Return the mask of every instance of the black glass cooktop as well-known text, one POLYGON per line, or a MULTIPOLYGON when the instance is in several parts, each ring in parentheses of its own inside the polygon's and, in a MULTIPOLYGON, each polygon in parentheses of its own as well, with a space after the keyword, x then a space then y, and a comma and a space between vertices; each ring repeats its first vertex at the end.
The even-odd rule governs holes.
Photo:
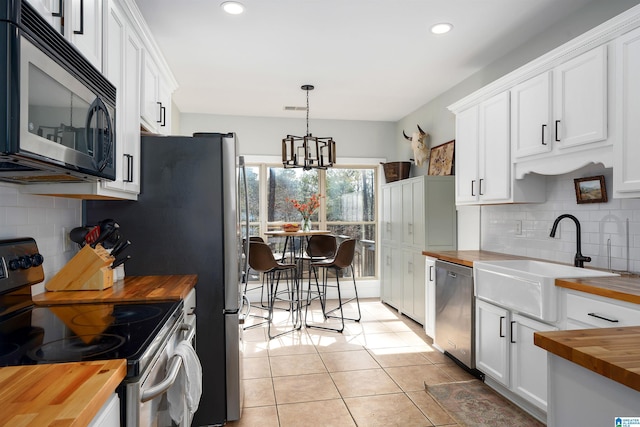
POLYGON ((125 358, 128 362, 128 377, 138 375, 146 353, 156 338, 169 333, 181 316, 182 302, 160 302, 144 304, 83 304, 40 307, 24 310, 0 321, 0 366, 4 366, 114 359, 125 358))

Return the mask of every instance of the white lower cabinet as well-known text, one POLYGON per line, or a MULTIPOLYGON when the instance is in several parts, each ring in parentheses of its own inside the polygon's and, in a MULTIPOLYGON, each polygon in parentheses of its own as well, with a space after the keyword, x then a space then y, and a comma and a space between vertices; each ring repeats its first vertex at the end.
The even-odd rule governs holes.
POLYGON ((534 332, 557 330, 554 326, 520 315, 502 307, 476 299, 476 368, 510 391, 541 410, 547 412, 547 356, 546 351, 534 345, 533 338, 534 332))
POLYGON ((425 257, 425 318, 424 327, 426 335, 435 340, 435 318, 436 306, 435 302, 436 288, 435 281, 436 277, 435 266, 436 258, 429 257, 425 257))
POLYGON ((88 427, 120 427, 120 401, 119 396, 115 393, 113 393, 88 425, 88 427))

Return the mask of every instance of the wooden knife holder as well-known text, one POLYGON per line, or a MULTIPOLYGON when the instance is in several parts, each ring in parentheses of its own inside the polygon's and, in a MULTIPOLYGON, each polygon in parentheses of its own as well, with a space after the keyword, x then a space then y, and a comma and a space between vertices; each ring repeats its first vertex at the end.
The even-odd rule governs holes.
POLYGON ((49 280, 45 286, 48 291, 56 291, 97 290, 103 290, 113 286, 113 270, 109 267, 115 259, 99 244, 94 248, 89 245, 85 245, 58 273, 49 280))

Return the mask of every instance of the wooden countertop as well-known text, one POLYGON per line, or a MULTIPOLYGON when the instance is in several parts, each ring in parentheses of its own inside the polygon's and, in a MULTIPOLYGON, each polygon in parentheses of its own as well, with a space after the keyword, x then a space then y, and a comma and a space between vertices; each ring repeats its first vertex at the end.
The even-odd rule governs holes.
POLYGON ((488 251, 476 250, 433 251, 425 251, 421 251, 423 255, 432 257, 458 264, 464 265, 469 267, 473 267, 473 262, 482 261, 508 260, 511 259, 531 259, 530 257, 526 257, 506 254, 488 251))
POLYGON ((111 288, 103 290, 55 291, 49 291, 32 296, 33 302, 37 305, 75 304, 80 303, 104 303, 164 301, 178 301, 185 298, 189 292, 197 283, 197 275, 166 275, 162 276, 127 276, 124 280, 116 282, 111 288))
POLYGON ((0 400, 2 408, 0 419, 0 426, 30 426, 81 427, 89 424, 126 375, 126 359, 117 360, 33 365, 0 368, 0 400))
POLYGON ((640 326, 631 327, 543 332, 534 332, 534 344, 556 355, 640 392, 640 330, 640 326))
POLYGON ((623 301, 640 304, 640 278, 634 277, 621 276, 619 277, 585 278, 577 279, 555 279, 556 286, 623 301))

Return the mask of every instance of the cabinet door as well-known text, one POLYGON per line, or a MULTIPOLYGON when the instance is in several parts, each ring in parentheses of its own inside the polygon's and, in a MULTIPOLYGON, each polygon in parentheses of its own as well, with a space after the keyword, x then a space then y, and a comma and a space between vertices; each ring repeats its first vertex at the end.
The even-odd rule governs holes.
POLYGON ((456 155, 455 164, 456 204, 475 203, 478 199, 478 191, 477 193, 478 179, 478 106, 474 106, 456 115, 456 155))
POLYGON ((547 352, 534 344, 533 332, 557 330, 558 329, 548 325, 513 313, 510 324, 511 346, 511 387, 514 392, 545 411, 547 410, 547 352))
POLYGON ((58 31, 61 32, 61 17, 64 13, 63 6, 63 4, 56 0, 28 0, 28 3, 35 8, 38 13, 51 25, 58 31))
POLYGON ((509 354, 508 331, 510 319, 509 312, 504 309, 480 300, 476 299, 476 368, 505 386, 509 388, 509 354))
POLYGON ((425 245, 425 225, 427 218, 426 219, 425 198, 425 177, 421 177, 411 182, 411 187, 412 201, 411 205, 412 227, 412 244, 420 249, 424 249, 425 245))
POLYGON ((90 1, 80 0, 70 0, 68 3, 66 14, 71 19, 65 19, 65 35, 70 41, 98 70, 102 70, 102 48, 103 44, 102 9, 102 0, 94 0, 90 1), (70 25, 66 23, 70 21, 70 25))
POLYGON ((382 241, 391 241, 391 208, 393 201, 391 197, 391 186, 383 186, 382 191, 382 199, 381 220, 380 225, 382 229, 381 231, 382 241))
POLYGON ((381 275, 382 281, 381 285, 382 291, 382 300, 387 303, 392 303, 392 282, 393 278, 392 273, 392 247, 383 244, 381 248, 381 275))
POLYGON ((480 104, 479 109, 479 170, 478 193, 481 201, 494 201, 509 200, 511 196, 510 118, 509 99, 509 92, 503 92, 480 104))
POLYGON ((603 45, 562 64, 554 69, 553 74, 554 121, 553 128, 554 142, 559 149, 604 140, 607 136, 607 46, 603 45))
POLYGON ((413 306, 414 320, 423 325, 425 324, 425 311, 426 313, 425 302, 425 256, 419 251, 414 251, 413 254, 413 306))
POLYGON ((616 105, 617 115, 616 129, 618 133, 618 140, 614 146, 614 159, 613 168, 614 192, 620 197, 638 197, 640 193, 640 169, 637 164, 640 157, 640 95, 640 78, 640 27, 616 39, 616 105))
POLYGON ((391 284, 391 302, 393 306, 402 311, 403 309, 404 283, 404 272, 405 270, 403 260, 403 253, 396 247, 391 247, 389 253, 391 265, 391 276, 390 280, 391 284))
POLYGON ((551 133, 549 127, 551 119, 551 72, 547 72, 517 85, 511 89, 511 141, 515 159, 542 153, 548 152, 552 149, 551 133))
POLYGON ((149 131, 158 132, 159 123, 162 123, 161 108, 161 104, 159 98, 160 76, 158 66, 146 50, 143 55, 143 64, 140 111, 142 120, 149 131))
POLYGON ((415 317, 414 300, 414 285, 415 267, 413 255, 413 251, 405 249, 401 251, 402 255, 402 278, 403 284, 402 288, 403 290, 402 301, 400 310, 405 314, 411 317, 415 317))
POLYGON ((165 135, 171 135, 171 101, 172 95, 166 85, 162 83, 161 79, 159 91, 160 110, 160 123, 158 124, 159 132, 165 135))
POLYGON ((435 340, 435 314, 436 308, 435 301, 436 289, 435 258, 425 257, 425 283, 426 287, 425 294, 425 315, 424 328, 427 335, 435 340))
POLYGON ((412 183, 409 181, 402 184, 402 233, 402 243, 409 245, 413 244, 414 225, 413 220, 413 210, 412 208, 413 200, 412 183))
POLYGON ((397 242, 401 242, 403 234, 403 193, 401 184, 396 184, 391 187, 391 198, 392 202, 391 209, 391 240, 397 242))

